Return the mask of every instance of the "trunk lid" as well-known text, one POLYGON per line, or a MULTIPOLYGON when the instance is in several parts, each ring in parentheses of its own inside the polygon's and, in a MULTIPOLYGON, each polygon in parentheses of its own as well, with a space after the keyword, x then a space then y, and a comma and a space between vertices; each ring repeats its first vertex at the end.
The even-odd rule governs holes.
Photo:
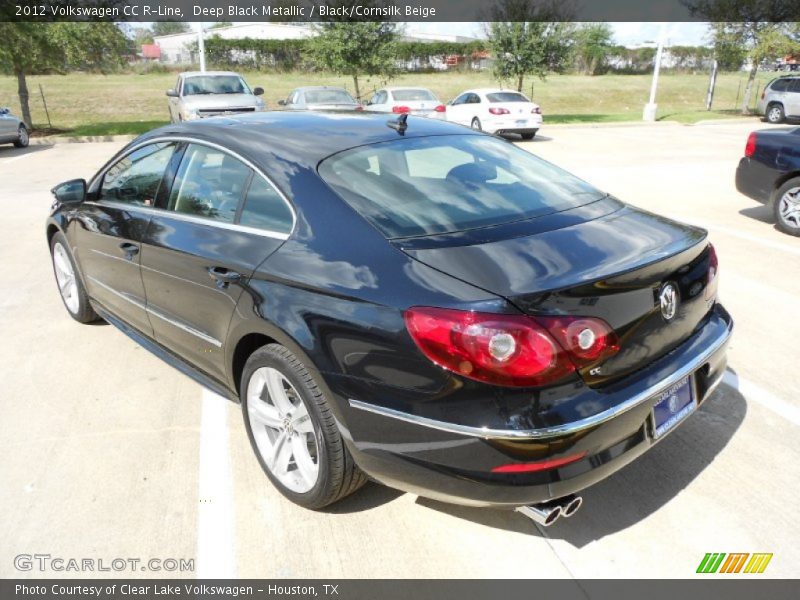
POLYGON ((440 237, 427 248, 423 239, 395 241, 408 255, 434 268, 508 299, 522 311, 532 315, 569 315, 601 318, 614 329, 620 340, 620 351, 602 363, 590 365, 580 371, 588 385, 602 385, 643 367, 673 349, 697 330, 714 301, 704 297, 710 258, 705 231, 627 206, 603 216, 557 229, 505 239, 489 240, 486 233, 482 233, 481 243, 464 244, 464 236, 456 236, 458 245, 449 245, 440 237), (669 283, 677 290, 678 302, 674 316, 667 320, 661 310, 661 293, 669 283))

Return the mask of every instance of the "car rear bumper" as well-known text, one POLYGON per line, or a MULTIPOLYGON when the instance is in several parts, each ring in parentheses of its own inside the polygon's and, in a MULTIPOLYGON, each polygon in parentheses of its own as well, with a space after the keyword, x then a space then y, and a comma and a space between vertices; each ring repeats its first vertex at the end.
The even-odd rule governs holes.
POLYGON ((506 118, 491 119, 481 124, 484 130, 490 132, 497 134, 502 133, 534 133, 540 129, 543 123, 542 115, 533 115, 522 119, 506 118))
POLYGON ((606 389, 581 391, 596 396, 598 408, 612 398, 606 409, 575 421, 534 428, 512 421, 507 429, 489 429, 421 418, 418 414, 403 413, 351 398, 348 413, 348 445, 357 463, 367 474, 389 486, 430 498, 461 504, 510 508, 543 502, 575 493, 607 477, 641 455, 663 438, 654 439, 651 414, 662 392, 690 374, 698 404, 702 404, 721 380, 726 366, 726 349, 734 324, 721 305, 716 305, 704 327, 680 346, 645 369, 606 389), (582 454, 582 458, 562 467, 528 473, 498 473, 491 470, 501 465, 557 459, 582 454))
POLYGON ((737 190, 741 193, 749 197, 762 203, 768 202, 772 193, 775 188, 775 183, 781 176, 780 172, 756 160, 744 156, 740 161, 736 171, 735 182, 737 190))

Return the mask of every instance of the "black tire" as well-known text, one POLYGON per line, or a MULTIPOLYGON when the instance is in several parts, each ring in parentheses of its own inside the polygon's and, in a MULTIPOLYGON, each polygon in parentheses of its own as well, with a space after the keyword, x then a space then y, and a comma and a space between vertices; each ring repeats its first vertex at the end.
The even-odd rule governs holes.
POLYGON ((18 148, 23 148, 28 147, 30 141, 28 132, 26 126, 21 124, 18 130, 18 139, 13 142, 14 146, 18 148))
POLYGON ((355 463, 345 445, 330 407, 330 402, 325 396, 304 364, 287 348, 279 344, 268 344, 255 351, 248 359, 241 376, 240 397, 245 425, 251 445, 262 469, 276 488, 286 497, 298 505, 311 509, 319 509, 338 501, 355 492, 366 483, 367 478, 355 463), (290 489, 275 477, 268 467, 256 443, 248 413, 248 385, 255 371, 263 367, 273 368, 289 381, 304 403, 313 424, 319 452, 317 458, 319 469, 317 479, 313 487, 305 493, 299 493, 290 489))
POLYGON ((534 133, 525 133, 521 134, 522 139, 527 141, 531 140, 535 137, 536 133, 537 132, 532 132, 534 133))
POLYGON ((482 131, 482 126, 480 121, 478 117, 474 117, 471 123, 471 128, 477 131, 482 131))
POLYGON ((774 124, 779 124, 784 122, 785 118, 785 114, 783 105, 778 103, 773 103, 767 107, 765 117, 768 122, 774 124))
POLYGON ((790 202, 790 198, 796 198, 798 203, 800 203, 800 177, 796 177, 785 182, 774 194, 773 207, 773 214, 775 218, 777 228, 784 233, 795 236, 800 236, 800 216, 796 215, 793 218, 787 219, 784 213, 786 208, 786 203, 790 202))
POLYGON ((59 245, 65 250, 65 255, 71 266, 73 274, 76 290, 77 307, 74 310, 70 308, 63 294, 58 290, 63 303, 68 313, 72 318, 81 323, 89 323, 98 320, 99 317, 92 307, 69 246, 63 234, 59 232, 52 237, 50 245, 51 257, 51 263, 58 288, 58 278, 56 271, 55 258, 54 258, 56 246, 59 245))

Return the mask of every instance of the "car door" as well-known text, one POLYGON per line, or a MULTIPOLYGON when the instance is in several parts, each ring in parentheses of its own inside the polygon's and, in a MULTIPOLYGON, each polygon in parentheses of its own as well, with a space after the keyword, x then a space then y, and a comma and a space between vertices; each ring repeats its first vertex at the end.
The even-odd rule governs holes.
POLYGON ((141 240, 147 229, 158 194, 167 191, 163 188, 164 176, 177 147, 175 142, 159 142, 138 147, 115 162, 93 183, 89 200, 83 203, 77 217, 71 241, 79 263, 89 295, 115 316, 151 337, 153 332, 146 310, 146 300, 140 272, 141 240))
POLYGON ((468 117, 465 103, 470 94, 464 93, 459 96, 448 105, 446 111, 447 120, 459 124, 468 124, 467 121, 468 117))
POLYGON ((217 146, 199 143, 189 143, 182 155, 169 195, 159 211, 154 214, 143 240, 142 259, 142 277, 147 297, 147 310, 152 322, 156 340, 207 374, 221 381, 225 379, 224 344, 233 311, 248 279, 258 265, 282 244, 293 226, 293 214, 288 203, 272 185, 248 163, 217 146), (273 198, 274 224, 265 218, 260 221, 251 214, 260 197, 270 193, 273 198))
POLYGON ((800 78, 795 78, 790 81, 785 97, 785 112, 786 116, 795 117, 800 117, 800 78))
POLYGON ((17 136, 17 128, 18 130, 17 120, 12 116, 8 110, 4 108, 5 109, 0 109, 0 141, 4 142, 16 140, 17 136))

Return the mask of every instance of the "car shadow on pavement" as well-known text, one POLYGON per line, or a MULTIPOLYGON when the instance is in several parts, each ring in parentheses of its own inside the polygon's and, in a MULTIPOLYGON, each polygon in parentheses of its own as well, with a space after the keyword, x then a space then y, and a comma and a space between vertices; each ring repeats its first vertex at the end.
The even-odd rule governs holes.
POLYGON ((36 145, 31 145, 25 148, 17 148, 12 145, 0 145, 0 160, 18 157, 21 156, 46 150, 52 148, 55 144, 34 144, 36 145))
POLYGON ((740 426, 747 411, 746 399, 735 389, 723 383, 684 424, 648 452, 610 477, 583 491, 583 508, 569 519, 562 518, 545 530, 519 513, 508 511, 457 506, 421 498, 416 501, 419 505, 494 528, 563 540, 578 548, 632 526, 659 510, 698 477, 725 447, 740 426))
POLYGON ((321 512, 326 512, 330 514, 345 514, 361 512, 389 503, 403 495, 402 491, 390 488, 370 480, 366 485, 357 492, 334 504, 324 508, 321 512))
POLYGON ((773 223, 774 221, 772 208, 768 205, 758 205, 756 206, 740 210, 739 213, 744 216, 765 223, 773 223))

